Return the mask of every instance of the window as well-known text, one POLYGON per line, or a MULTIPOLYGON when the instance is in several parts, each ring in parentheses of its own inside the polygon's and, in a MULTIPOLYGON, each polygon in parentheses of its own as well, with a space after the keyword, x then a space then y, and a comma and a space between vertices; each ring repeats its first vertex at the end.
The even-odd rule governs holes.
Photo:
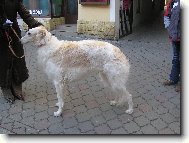
POLYGON ((52 0, 52 16, 55 17, 60 17, 61 16, 63 12, 62 13, 63 10, 62 9, 63 7, 62 6, 63 0, 52 0))
POLYGON ((23 0, 23 3, 28 10, 29 10, 32 15, 32 16, 37 17, 50 17, 50 1, 48 0, 23 0))

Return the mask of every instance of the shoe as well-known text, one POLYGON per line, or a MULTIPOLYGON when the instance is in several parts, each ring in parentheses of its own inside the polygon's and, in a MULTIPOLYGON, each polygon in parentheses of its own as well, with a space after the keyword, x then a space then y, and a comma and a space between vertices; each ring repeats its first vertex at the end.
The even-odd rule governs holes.
POLYGON ((174 81, 168 80, 162 83, 166 86, 168 86, 175 85, 176 83, 174 81))
POLYGON ((176 93, 177 92, 180 92, 181 90, 181 84, 177 84, 175 88, 176 93))
POLYGON ((1 87, 2 91, 2 92, 6 100, 11 103, 14 103, 15 99, 15 98, 12 93, 11 90, 12 89, 2 88, 1 87))
POLYGON ((24 97, 22 93, 22 84, 17 84, 13 83, 11 89, 13 94, 17 99, 22 100, 24 101, 24 97))

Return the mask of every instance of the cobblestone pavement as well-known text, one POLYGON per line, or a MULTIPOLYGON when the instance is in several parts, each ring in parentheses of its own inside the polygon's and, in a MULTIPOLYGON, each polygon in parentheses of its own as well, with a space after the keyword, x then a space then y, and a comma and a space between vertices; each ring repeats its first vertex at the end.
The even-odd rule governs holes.
MULTIPOLYGON (((66 100, 62 116, 58 117, 53 117, 53 112, 58 109, 54 106, 57 100, 55 89, 51 82, 38 66, 36 60, 36 48, 29 45, 25 46, 26 60, 30 76, 23 86, 23 90, 25 95, 25 102, 16 100, 15 104, 6 103, 0 90, 0 133, 3 134, 181 134, 180 93, 175 92, 175 87, 166 87, 161 84, 168 76, 171 66, 171 56, 172 50, 168 40, 166 30, 162 29, 162 25, 154 24, 149 24, 145 26, 135 29, 134 33, 117 41, 105 40, 111 43, 118 46, 130 60, 131 70, 128 85, 129 92, 133 95, 134 109, 133 114, 129 115, 124 112, 128 106, 118 107, 110 106, 109 101, 114 97, 108 96, 107 91, 103 86, 96 74, 86 76, 86 78, 78 82, 73 82, 68 85, 66 100)), ((79 35, 73 32, 73 26, 69 27, 63 26, 56 30, 52 31, 59 39, 74 40, 78 40, 87 39, 87 37, 79 35)))

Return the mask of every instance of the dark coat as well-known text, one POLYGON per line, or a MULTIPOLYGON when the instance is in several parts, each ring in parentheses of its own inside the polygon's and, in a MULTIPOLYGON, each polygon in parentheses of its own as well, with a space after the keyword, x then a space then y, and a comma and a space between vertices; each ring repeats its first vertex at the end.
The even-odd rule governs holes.
MULTIPOLYGON (((3 2, 4 0, 1 0, 0 5, 0 87, 5 87, 9 88, 12 82, 19 83, 17 84, 24 82, 28 77, 28 72, 25 61, 25 58, 20 59, 15 57, 11 52, 9 48, 8 47, 8 41, 5 35, 4 28, 3 30, 2 25, 6 20, 5 16, 14 23, 13 24, 12 26, 19 36, 21 39, 21 32, 18 25, 17 20, 17 12, 28 26, 29 26, 29 28, 35 27, 41 25, 41 23, 37 22, 30 14, 23 5, 22 0, 5 0, 5 4, 3 2), (6 14, 4 16, 4 12, 5 11, 6 14), (1 9, 5 8, 4 9, 4 11, 1 9)), ((12 38, 12 47, 17 56, 22 56, 24 53, 23 46, 19 41, 19 40, 11 30, 9 30, 9 34, 12 38)))

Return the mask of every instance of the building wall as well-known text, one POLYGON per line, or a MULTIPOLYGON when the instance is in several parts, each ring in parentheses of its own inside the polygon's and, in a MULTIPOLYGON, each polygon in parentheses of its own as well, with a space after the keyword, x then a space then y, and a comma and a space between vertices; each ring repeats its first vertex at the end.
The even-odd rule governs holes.
POLYGON ((84 5, 78 4, 78 20, 82 20, 91 21, 95 20, 98 21, 104 21, 109 22, 110 20, 110 6, 101 6, 91 5, 93 6, 89 5, 84 5))
POLYGON ((119 34, 118 32, 119 30, 119 9, 118 2, 120 0, 110 0, 110 5, 105 6, 95 5, 84 5, 78 4, 78 15, 77 28, 77 32, 81 34, 85 34, 96 35, 101 38, 112 39, 117 39, 119 34))

